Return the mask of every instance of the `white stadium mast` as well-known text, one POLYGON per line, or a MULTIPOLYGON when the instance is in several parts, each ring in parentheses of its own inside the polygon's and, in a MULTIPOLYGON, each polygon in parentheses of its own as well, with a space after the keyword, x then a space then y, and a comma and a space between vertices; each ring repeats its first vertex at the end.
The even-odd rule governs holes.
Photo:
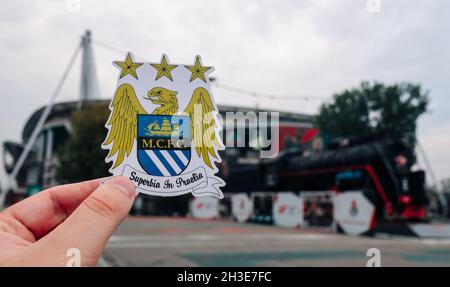
POLYGON ((81 76, 80 95, 79 108, 81 108, 83 102, 91 100, 99 99, 100 95, 98 82, 93 52, 92 45, 91 32, 88 30, 82 38, 81 44, 82 50, 82 59, 81 76))

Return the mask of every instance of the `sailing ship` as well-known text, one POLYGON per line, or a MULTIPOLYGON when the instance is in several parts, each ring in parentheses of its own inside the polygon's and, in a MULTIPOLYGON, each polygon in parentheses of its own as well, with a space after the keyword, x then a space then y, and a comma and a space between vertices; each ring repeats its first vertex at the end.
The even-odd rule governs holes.
POLYGON ((175 136, 179 135, 179 125, 175 123, 175 124, 171 125, 168 119, 165 117, 162 122, 162 128, 159 124, 157 120, 156 120, 152 123, 148 125, 146 135, 151 136, 175 136))

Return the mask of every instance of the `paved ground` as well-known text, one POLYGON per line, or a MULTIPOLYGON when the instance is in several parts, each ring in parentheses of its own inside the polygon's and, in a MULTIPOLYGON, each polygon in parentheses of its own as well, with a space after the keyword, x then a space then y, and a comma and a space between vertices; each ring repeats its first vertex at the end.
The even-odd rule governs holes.
POLYGON ((367 249, 375 247, 381 251, 381 262, 383 266, 450 266, 450 240, 423 240, 411 238, 391 237, 378 238, 354 237, 332 234, 326 229, 287 229, 271 226, 252 224, 241 224, 223 220, 205 221, 182 218, 148 217, 129 217, 119 228, 109 242, 103 256, 102 265, 123 266, 365 266, 368 259, 366 255, 367 249))

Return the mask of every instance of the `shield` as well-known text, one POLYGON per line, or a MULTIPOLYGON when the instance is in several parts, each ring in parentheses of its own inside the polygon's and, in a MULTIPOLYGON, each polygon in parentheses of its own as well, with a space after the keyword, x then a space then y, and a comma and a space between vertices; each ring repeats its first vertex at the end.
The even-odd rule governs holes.
POLYGON ((137 117, 137 157, 140 165, 148 174, 158 176, 175 176, 181 174, 188 165, 191 158, 190 116, 160 115, 145 115, 139 114, 137 117))

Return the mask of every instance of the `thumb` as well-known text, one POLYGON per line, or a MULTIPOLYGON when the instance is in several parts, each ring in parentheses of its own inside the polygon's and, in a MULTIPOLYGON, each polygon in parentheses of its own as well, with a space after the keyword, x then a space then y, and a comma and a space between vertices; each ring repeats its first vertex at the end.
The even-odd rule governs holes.
POLYGON ((53 231, 43 238, 38 243, 46 245, 51 249, 43 248, 52 251, 49 260, 57 265, 68 260, 66 253, 68 249, 73 248, 80 250, 81 266, 91 266, 97 263, 108 240, 117 227, 129 213, 137 193, 136 193, 134 184, 125 177, 117 176, 106 180, 88 197, 79 206, 68 218, 53 231))

